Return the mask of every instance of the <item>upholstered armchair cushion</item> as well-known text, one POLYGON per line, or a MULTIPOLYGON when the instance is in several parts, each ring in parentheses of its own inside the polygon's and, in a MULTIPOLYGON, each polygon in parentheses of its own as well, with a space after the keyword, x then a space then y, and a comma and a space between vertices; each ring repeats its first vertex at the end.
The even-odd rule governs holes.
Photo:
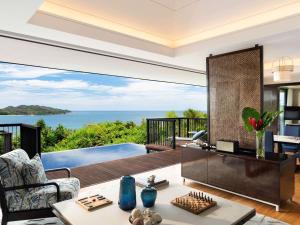
POLYGON ((1 182, 4 187, 12 187, 17 186, 24 185, 24 183, 22 175, 22 168, 24 164, 24 163, 28 163, 31 161, 30 160, 27 154, 24 150, 20 149, 16 149, 8 153, 6 153, 0 156, 0 176, 1 182))
POLYGON ((25 184, 34 184, 43 183, 47 182, 47 179, 43 165, 39 155, 37 153, 28 163, 24 163, 22 170, 22 174, 24 181, 25 184))
MULTIPOLYGON (((57 202, 57 190, 55 186, 48 186, 44 187, 38 188, 33 188, 26 191, 24 195, 7 195, 12 197, 7 199, 9 211, 14 212, 14 211, 27 210, 35 209, 48 208, 53 204, 57 202)), ((51 180, 47 182, 55 182, 59 185, 60 191, 60 201, 67 200, 73 198, 77 196, 80 189, 80 183, 78 179, 73 177, 71 178, 67 178, 51 180)))

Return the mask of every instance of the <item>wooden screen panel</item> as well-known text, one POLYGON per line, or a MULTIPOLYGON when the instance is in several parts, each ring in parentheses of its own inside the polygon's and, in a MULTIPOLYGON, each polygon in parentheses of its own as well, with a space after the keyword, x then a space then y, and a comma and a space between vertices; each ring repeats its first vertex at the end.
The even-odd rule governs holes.
POLYGON ((252 107, 261 112, 262 110, 263 95, 262 91, 263 79, 263 48, 259 46, 257 47, 210 57, 207 58, 207 67, 209 99, 209 142, 214 145, 217 140, 230 140, 239 141, 240 147, 244 148, 253 149, 255 148, 255 133, 248 133, 244 128, 241 113, 244 107, 252 107))

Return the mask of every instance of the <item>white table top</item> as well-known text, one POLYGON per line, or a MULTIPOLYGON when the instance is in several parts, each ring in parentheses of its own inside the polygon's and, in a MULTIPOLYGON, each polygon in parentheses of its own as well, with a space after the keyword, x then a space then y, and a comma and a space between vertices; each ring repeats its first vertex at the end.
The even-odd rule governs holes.
MULTIPOLYGON (((198 224, 205 225, 225 225, 234 224, 238 222, 242 219, 255 212, 255 209, 212 195, 208 195, 216 201, 218 205, 198 215, 193 214, 170 204, 170 201, 179 196, 189 193, 189 191, 198 191, 182 184, 182 179, 180 176, 180 166, 178 163, 177 165, 141 174, 136 176, 147 176, 154 174, 167 178, 170 182, 170 186, 164 189, 158 191, 156 203, 152 210, 160 213, 163 219, 162 225, 194 225, 198 224)), ((113 201, 112 205, 90 212, 86 211, 73 200, 66 201, 55 204, 54 208, 62 219, 69 224, 74 225, 97 225, 101 224, 106 225, 129 225, 128 219, 130 213, 121 210, 118 206, 118 200, 119 180, 115 180, 113 181, 104 183, 85 188, 80 191, 79 197, 84 197, 99 194, 103 195, 113 201)), ((143 209, 140 197, 141 188, 137 187, 137 207, 143 209)))
POLYGON ((274 135, 274 141, 277 142, 289 143, 296 144, 300 144, 300 139, 299 137, 291 136, 278 135, 274 135))

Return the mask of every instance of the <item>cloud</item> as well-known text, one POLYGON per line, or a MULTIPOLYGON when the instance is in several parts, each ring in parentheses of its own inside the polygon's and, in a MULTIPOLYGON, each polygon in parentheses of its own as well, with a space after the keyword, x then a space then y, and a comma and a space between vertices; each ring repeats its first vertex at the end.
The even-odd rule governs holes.
POLYGON ((84 89, 89 87, 89 83, 79 80, 67 80, 57 81, 41 80, 36 79, 32 80, 9 80, 0 82, 0 85, 14 87, 27 89, 30 88, 35 88, 42 89, 40 88, 49 89, 47 88, 54 89, 84 89))
POLYGON ((26 66, 11 64, 0 63, 0 76, 4 78, 9 78, 25 79, 42 77, 43 76, 57 74, 66 73, 66 71, 53 69, 49 69, 36 67, 26 66))
MULTIPOLYGON (((206 93, 205 88, 188 86, 184 85, 139 80, 127 79, 123 86, 103 85, 99 83, 88 81, 88 76, 84 76, 85 80, 59 80, 41 80, 37 79, 29 80, 9 80, 0 82, 0 94, 3 99, 0 104, 0 108, 9 105, 34 104, 45 105, 73 110, 183 110, 189 108, 194 108, 202 110, 206 110, 206 93)), ((115 78, 118 79, 126 79, 124 78, 115 78)))

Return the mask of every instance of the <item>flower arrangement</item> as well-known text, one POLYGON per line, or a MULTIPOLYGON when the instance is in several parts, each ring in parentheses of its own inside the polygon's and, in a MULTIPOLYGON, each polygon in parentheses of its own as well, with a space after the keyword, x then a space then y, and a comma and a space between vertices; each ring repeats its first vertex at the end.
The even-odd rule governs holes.
POLYGON ((242 118, 244 122, 245 129, 249 132, 251 132, 255 131, 256 133, 256 154, 257 158, 264 158, 265 154, 264 149, 264 135, 266 127, 270 125, 278 116, 281 112, 277 111, 278 112, 263 112, 261 115, 256 109, 249 107, 245 107, 242 112, 242 118))

